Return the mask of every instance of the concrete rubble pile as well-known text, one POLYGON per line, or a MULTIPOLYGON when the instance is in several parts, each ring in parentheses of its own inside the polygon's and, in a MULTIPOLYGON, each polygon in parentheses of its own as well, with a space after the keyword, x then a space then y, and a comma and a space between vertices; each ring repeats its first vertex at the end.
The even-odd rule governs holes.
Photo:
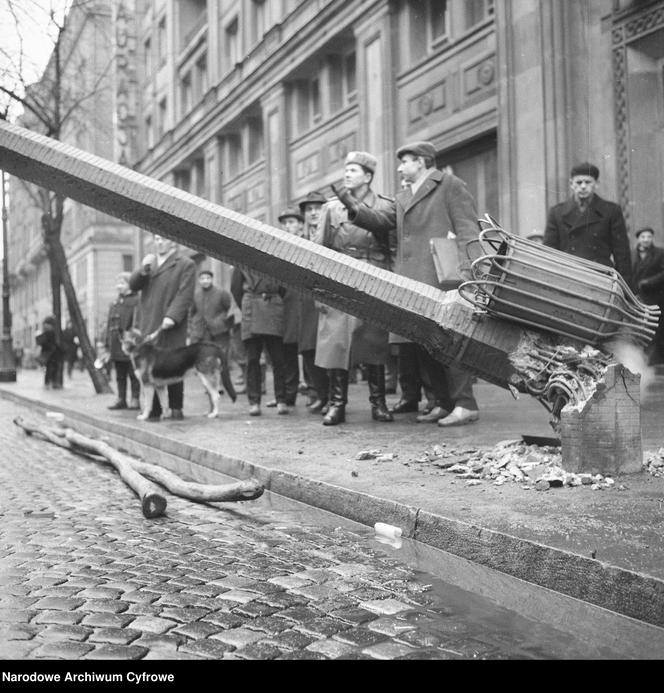
POLYGON ((644 467, 650 474, 656 477, 664 477, 664 448, 660 448, 656 453, 648 452, 644 453, 644 467))

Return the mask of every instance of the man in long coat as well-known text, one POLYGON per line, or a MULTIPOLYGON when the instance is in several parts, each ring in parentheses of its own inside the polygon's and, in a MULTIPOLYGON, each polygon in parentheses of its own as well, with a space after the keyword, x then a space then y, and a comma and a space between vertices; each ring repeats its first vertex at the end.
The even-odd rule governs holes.
MULTIPOLYGON (((321 306, 318 324, 315 364, 327 370, 330 385, 329 408, 323 420, 324 425, 336 425, 345 421, 345 408, 347 401, 349 370, 353 362, 367 365, 368 383, 372 417, 375 421, 388 422, 393 421, 393 416, 387 409, 385 398, 385 365, 389 356, 388 332, 332 307, 321 306)), ((313 240, 346 255, 384 269, 391 269, 391 253, 395 235, 389 234, 383 239, 378 239, 364 229, 350 222, 346 208, 341 201, 332 199, 323 206, 319 227, 313 240)), ((384 211, 391 203, 390 199, 375 193, 370 186, 378 162, 370 153, 353 151, 346 156, 344 174, 344 191, 359 207, 384 211)))
POLYGON ((549 212, 544 235, 544 245, 566 252, 572 255, 599 263, 616 269, 630 287, 632 286, 630 249, 624 217, 620 205, 603 199, 596 194, 600 170, 594 165, 587 162, 573 166, 570 173, 571 198, 552 207, 549 212))
MULTIPOLYGON (((462 265, 459 269, 459 281, 468 268, 465 250, 466 243, 477 238, 479 232, 475 202, 464 182, 452 174, 435 169, 435 147, 431 142, 421 141, 407 144, 396 150, 400 163, 398 170, 409 186, 400 191, 386 209, 372 209, 357 204, 342 191, 340 197, 349 210, 349 217, 355 224, 371 231, 379 238, 383 238, 394 225, 397 231, 397 248, 394 272, 438 288, 439 284, 431 251, 431 240, 440 237, 456 238, 462 265)), ((478 407, 472 391, 472 377, 457 366, 444 366, 433 359, 423 346, 416 345, 420 369, 427 386, 434 393, 435 405, 431 411, 417 417, 418 422, 436 422, 442 426, 460 425, 475 422, 479 417, 478 407)))
MULTIPOLYGON (((143 260, 140 268, 131 275, 129 285, 132 291, 140 291, 138 318, 138 327, 145 338, 159 330, 155 343, 160 348, 171 349, 187 345, 188 314, 193 302, 195 287, 195 262, 179 252, 175 243, 155 233, 154 238, 156 254, 148 254, 143 260)), ((168 399, 172 419, 179 420, 183 418, 184 383, 180 382, 168 386, 168 399)), ((148 421, 157 421, 161 419, 162 410, 158 398, 155 393, 148 421)))
MULTIPOLYGON (((637 244, 633 254, 632 275, 635 290, 639 299, 647 305, 657 305, 664 310, 664 249, 654 246, 654 229, 645 226, 636 232, 637 244)), ((647 351, 651 365, 664 362, 664 319, 660 317, 660 322, 655 335, 647 351)))

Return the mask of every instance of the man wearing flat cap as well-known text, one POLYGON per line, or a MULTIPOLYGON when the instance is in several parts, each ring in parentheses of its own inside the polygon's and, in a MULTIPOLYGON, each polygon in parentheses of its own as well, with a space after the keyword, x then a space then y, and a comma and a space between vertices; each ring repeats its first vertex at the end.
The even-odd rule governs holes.
MULTIPOLYGON (((385 422, 394 421, 387 408, 385 398, 385 365, 389 357, 388 333, 371 324, 331 307, 321 305, 319 316, 315 364, 327 370, 329 381, 329 408, 323 420, 324 425, 336 425, 345 421, 345 409, 347 401, 349 370, 352 363, 366 364, 372 417, 375 421, 385 422)), ((350 222, 346 208, 339 199, 332 199, 323 206, 319 226, 312 240, 353 258, 384 269, 391 269, 391 256, 395 238, 393 233, 379 240, 374 235, 350 222)), ((346 156, 344 172, 344 193, 351 197, 355 204, 364 209, 387 210, 391 204, 390 199, 377 194, 370 188, 377 164, 376 158, 367 152, 353 151, 346 156)))
MULTIPOLYGON (((632 273, 635 292, 640 300, 648 305, 657 305, 664 310, 664 250, 654 245, 654 230, 649 227, 642 227, 635 233, 637 241, 632 260, 632 273)), ((661 319, 655 335, 647 350, 650 365, 664 363, 664 327, 661 319)))
POLYGON ((623 212, 618 204, 605 200, 596 194, 599 177, 599 170, 595 165, 585 162, 574 166, 570 173, 570 184, 572 195, 568 200, 552 207, 549 212, 544 237, 544 245, 566 252, 572 255, 599 263, 616 269, 631 288, 632 284, 630 249, 623 212))
MULTIPOLYGON (((327 406, 329 393, 329 384, 326 370, 315 365, 316 344, 319 314, 312 293, 299 295, 299 306, 300 312, 298 346, 302 359, 303 376, 307 387, 307 410, 313 414, 321 414, 327 406)), ((304 237, 310 240, 315 233, 319 223, 322 206, 327 202, 327 198, 318 191, 311 191, 299 202, 298 207, 304 219, 304 237)))
MULTIPOLYGON (((390 228, 397 226, 397 250, 394 271, 402 275, 436 287, 440 286, 431 251, 431 241, 436 238, 455 238, 459 249, 459 280, 470 271, 465 250, 466 243, 477 238, 479 233, 478 216, 474 200, 465 183, 451 173, 438 170, 435 166, 436 148, 431 142, 421 141, 404 145, 396 151, 400 163, 398 169, 403 179, 409 186, 401 190, 386 208, 378 210, 357 205, 353 199, 341 191, 342 200, 349 210, 349 217, 355 224, 371 231, 377 239, 383 239, 390 228)), ((428 389, 433 393, 435 406, 429 411, 417 417, 417 421, 435 423, 444 427, 471 423, 479 419, 478 407, 472 391, 472 378, 465 370, 452 366, 445 366, 434 360, 422 345, 414 345, 421 375, 428 389)))

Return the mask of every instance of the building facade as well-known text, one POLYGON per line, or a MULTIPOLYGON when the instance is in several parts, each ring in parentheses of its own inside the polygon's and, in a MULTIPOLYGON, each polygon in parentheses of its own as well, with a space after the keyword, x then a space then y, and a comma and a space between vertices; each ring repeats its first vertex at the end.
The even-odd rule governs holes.
POLYGON ((591 160, 601 168, 600 195, 621 202, 631 229, 653 225, 661 243, 664 224, 663 86, 664 2, 637 0, 224 0, 138 0, 137 41, 139 85, 144 98, 138 126, 143 146, 136 165, 141 171, 268 223, 276 223, 277 211, 313 190, 329 191, 329 185, 341 179, 345 153, 353 149, 367 149, 379 158, 375 188, 390 194, 399 189, 394 150, 405 141, 427 138, 437 146, 439 166, 451 166, 475 194, 480 214, 491 213, 507 229, 522 235, 544 227, 548 207, 568 196, 568 171, 576 161, 591 160))
MULTIPOLYGON (((548 208, 567 197, 569 168, 578 161, 591 160, 601 169, 600 195, 621 202, 631 232, 644 225, 653 226, 660 246, 664 239, 664 0, 280 0, 116 0, 114 22, 122 31, 128 77, 113 89, 116 103, 115 157, 146 174, 273 225, 280 210, 314 190, 330 192, 330 184, 342 181, 344 155, 355 148, 371 151, 380 161, 373 187, 390 195, 399 189, 395 148, 407 141, 426 139, 436 144, 439 166, 449 166, 466 181, 477 200, 479 214, 489 213, 520 236, 544 227, 548 208)), ((212 268, 220 284, 228 283, 228 267, 219 261, 197 257, 212 268)))
MULTIPOLYGON (((34 98, 43 104, 42 112, 52 118, 55 114, 56 84, 61 84, 60 121, 62 125, 58 139, 90 152, 130 165, 135 158, 136 136, 132 127, 136 110, 133 48, 127 41, 118 4, 107 0, 73 4, 59 51, 62 80, 54 79, 55 53, 51 58, 40 81, 31 86, 34 98)), ((117 293, 115 287, 117 273, 135 268, 140 236, 138 229, 72 200, 65 200, 61 239, 68 259, 69 269, 90 339, 93 343, 105 332, 108 306, 117 293)), ((49 262, 44 249, 41 223, 42 209, 37 188, 12 177, 10 181, 9 247, 13 344, 25 347, 28 363, 36 351, 35 338, 45 317, 53 312, 49 262)), ((44 125, 26 108, 18 124, 44 133, 44 125)), ((67 305, 62 291, 63 327, 68 318, 67 305)))

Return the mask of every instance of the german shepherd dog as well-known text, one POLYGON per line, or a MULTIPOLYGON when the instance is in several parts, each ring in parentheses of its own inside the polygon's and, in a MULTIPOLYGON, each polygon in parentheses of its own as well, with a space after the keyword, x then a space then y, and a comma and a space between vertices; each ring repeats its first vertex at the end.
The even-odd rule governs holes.
POLYGON ((218 415, 218 404, 220 397, 220 382, 234 403, 238 399, 230 377, 226 356, 223 351, 217 344, 207 341, 195 343, 187 346, 170 349, 159 348, 152 343, 156 333, 144 339, 137 328, 131 328, 124 333, 122 340, 122 349, 130 358, 141 389, 141 412, 137 417, 140 421, 148 418, 151 410, 154 394, 158 396, 163 412, 167 411, 166 386, 183 380, 187 373, 193 369, 202 382, 210 401, 210 410, 207 416, 212 419, 218 415))

